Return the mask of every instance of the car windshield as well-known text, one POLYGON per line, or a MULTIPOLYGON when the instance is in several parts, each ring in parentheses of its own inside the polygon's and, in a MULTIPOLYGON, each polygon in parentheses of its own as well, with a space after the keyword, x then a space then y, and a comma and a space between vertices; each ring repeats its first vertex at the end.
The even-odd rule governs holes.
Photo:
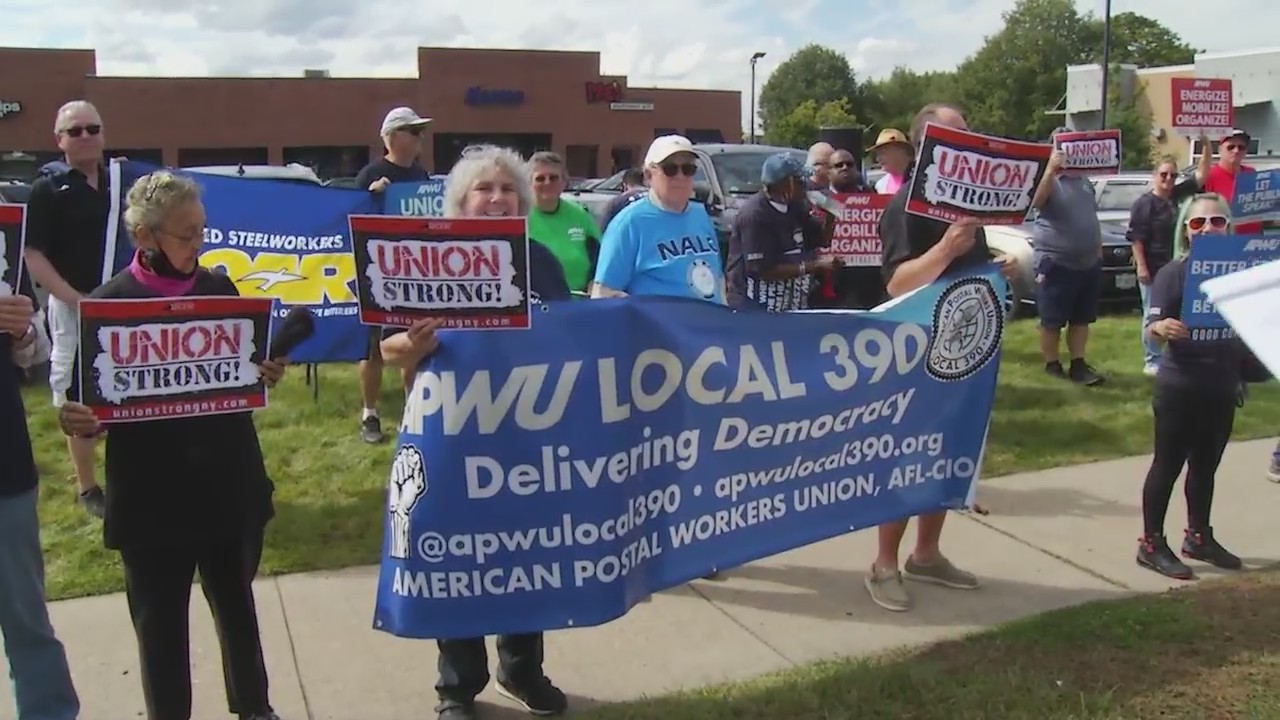
MULTIPOLYGON (((713 154, 711 158, 722 190, 727 194, 738 195, 754 194, 761 189, 761 170, 766 159, 777 151, 764 151, 756 152, 744 151, 713 154)), ((806 159, 806 153, 795 149, 793 154, 803 164, 806 159)), ((695 181, 706 181, 701 168, 695 181)))
POLYGON ((1110 182, 1105 185, 1098 201, 1098 209, 1102 211, 1129 211, 1136 200, 1148 191, 1148 185, 1136 183, 1122 183, 1110 182))

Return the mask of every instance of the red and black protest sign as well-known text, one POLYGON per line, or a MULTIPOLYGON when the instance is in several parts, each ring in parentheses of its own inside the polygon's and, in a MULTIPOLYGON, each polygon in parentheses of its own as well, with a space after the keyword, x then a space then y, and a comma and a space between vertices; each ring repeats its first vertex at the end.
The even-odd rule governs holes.
POLYGON ((151 299, 86 299, 80 302, 80 384, 82 400, 104 424, 242 412, 267 406, 266 388, 257 365, 267 353, 272 311, 272 299, 218 296, 151 299))
POLYGON ((1121 132, 1118 128, 1108 130, 1065 132, 1054 135, 1054 147, 1063 153, 1063 174, 1088 176, 1092 175, 1113 174, 1119 171, 1121 164, 1121 132))
POLYGON ((447 219, 353 214, 349 219, 355 260, 361 321, 368 325, 406 327, 419 319, 440 318, 447 329, 524 329, 530 326, 528 246, 525 218, 496 217, 447 219))
POLYGON ((1214 138, 1219 137, 1234 127, 1234 107, 1232 83, 1231 79, 1171 78, 1171 125, 1174 132, 1185 137, 1197 137, 1204 135, 1214 138))
POLYGON ((23 253, 25 237, 25 206, 17 204, 0 204, 0 296, 6 296, 18 293, 23 266, 23 253))
POLYGON ((1017 141, 978 134, 930 123, 926 127, 911 180, 906 210, 910 213, 952 223, 966 217, 975 217, 985 224, 1020 224, 1024 222, 1037 186, 1044 174, 1053 149, 1051 145, 1017 141))
POLYGON ((834 193, 831 198, 839 208, 836 218, 830 248, 824 253, 840 260, 844 266, 879 267, 882 262, 882 247, 879 235, 879 220, 893 196, 884 194, 868 193, 834 193))

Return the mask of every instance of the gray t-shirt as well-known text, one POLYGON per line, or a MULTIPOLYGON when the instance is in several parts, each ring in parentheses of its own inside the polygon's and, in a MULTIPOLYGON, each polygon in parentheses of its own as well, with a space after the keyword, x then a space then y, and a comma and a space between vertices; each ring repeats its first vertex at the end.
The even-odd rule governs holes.
POLYGON ((1098 248, 1101 238, 1101 227, 1098 219, 1095 191, 1087 178, 1074 176, 1060 176, 1052 181, 1054 185, 1034 224, 1033 241, 1036 258, 1047 257, 1059 264, 1076 269, 1089 269, 1099 261, 1098 248))

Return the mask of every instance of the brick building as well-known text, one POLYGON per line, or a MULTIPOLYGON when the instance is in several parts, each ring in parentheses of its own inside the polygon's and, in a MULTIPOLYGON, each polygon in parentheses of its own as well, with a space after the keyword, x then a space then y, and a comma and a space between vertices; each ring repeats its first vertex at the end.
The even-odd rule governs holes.
POLYGON ((738 142, 741 137, 741 100, 739 91, 630 88, 625 77, 600 75, 600 53, 480 49, 418 48, 418 77, 389 79, 332 78, 322 71, 308 71, 303 78, 163 78, 98 76, 94 51, 0 48, 0 68, 22 71, 0 73, 0 177, 58 156, 52 132, 55 112, 64 101, 82 98, 92 101, 103 115, 109 153, 169 166, 302 163, 312 166, 323 177, 352 176, 365 161, 382 153, 378 131, 384 113, 395 105, 408 105, 434 120, 424 138, 423 163, 434 172, 446 172, 464 146, 481 141, 499 142, 527 153, 550 148, 566 156, 571 176, 598 177, 640 162, 651 138, 677 131, 698 142, 738 142))

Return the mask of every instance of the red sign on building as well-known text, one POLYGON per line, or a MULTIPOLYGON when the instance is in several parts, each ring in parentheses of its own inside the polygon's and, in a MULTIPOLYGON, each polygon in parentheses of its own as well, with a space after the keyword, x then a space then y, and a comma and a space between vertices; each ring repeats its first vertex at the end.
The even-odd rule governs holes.
POLYGON ((1233 98, 1232 83, 1231 79, 1171 78, 1171 107, 1172 130, 1181 135, 1191 137, 1203 135, 1216 139, 1234 126, 1233 98))
POLYGON ((622 102, 624 95, 622 84, 617 81, 608 82, 604 81, 594 81, 585 83, 586 99, 588 103, 607 103, 622 102))

